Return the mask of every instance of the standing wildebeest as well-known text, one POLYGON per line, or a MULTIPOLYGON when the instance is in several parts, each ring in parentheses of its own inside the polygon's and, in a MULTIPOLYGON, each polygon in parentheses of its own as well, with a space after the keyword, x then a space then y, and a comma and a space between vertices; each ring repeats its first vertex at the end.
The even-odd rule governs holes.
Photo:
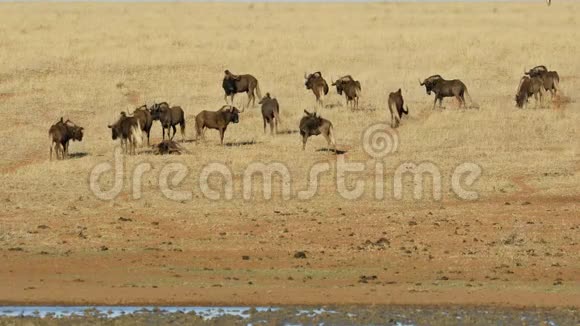
POLYGON ((336 86, 337 91, 340 96, 344 92, 346 99, 347 107, 350 102, 353 109, 358 109, 358 101, 360 96, 361 88, 360 81, 356 81, 349 75, 337 79, 339 80, 332 82, 332 86, 336 86))
POLYGON ((395 92, 390 92, 388 100, 388 106, 390 111, 391 117, 391 127, 394 128, 398 127, 403 114, 408 114, 408 107, 404 108, 404 100, 402 96, 402 92, 400 88, 395 92))
POLYGON ((305 82, 306 89, 311 89, 314 94, 316 98, 317 104, 321 107, 323 107, 324 96, 328 94, 329 89, 328 85, 322 76, 320 72, 316 72, 308 75, 305 73, 304 77, 306 81, 305 82))
POLYGON ((182 141, 184 141, 185 133, 185 117, 183 109, 179 106, 170 107, 166 102, 164 102, 157 104, 153 104, 150 109, 152 120, 159 120, 161 124, 162 128, 163 136, 163 140, 165 140, 165 129, 167 129, 168 139, 173 140, 176 133, 176 125, 179 124, 182 137, 182 141), (171 129, 173 129, 173 135, 171 135, 171 129))
POLYGON ((133 112, 133 116, 138 119, 141 127, 142 131, 146 133, 147 137, 147 144, 149 147, 150 143, 150 132, 152 125, 152 117, 150 111, 148 110, 146 105, 144 105, 134 110, 136 111, 133 112))
POLYGON ((229 123, 239 123, 239 115, 240 111, 236 107, 229 105, 224 105, 220 110, 216 111, 201 111, 196 117, 196 141, 200 136, 205 139, 204 133, 206 128, 219 130, 220 136, 220 142, 223 146, 223 140, 225 132, 229 123))
POLYGON ((271 134, 273 134, 274 126, 277 134, 278 130, 278 123, 280 122, 279 111, 279 104, 276 98, 271 98, 270 94, 266 92, 266 96, 259 101, 262 106, 261 108, 263 121, 264 133, 266 133, 266 124, 270 125, 271 134))
POLYGON ((532 78, 536 77, 541 79, 543 83, 543 86, 546 91, 550 91, 551 96, 552 100, 554 96, 557 95, 559 83, 560 79, 558 73, 555 71, 549 71, 545 66, 541 65, 542 66, 537 66, 524 73, 532 78))
POLYGON ((310 136, 318 135, 322 134, 327 141, 329 146, 332 145, 335 153, 336 153, 336 144, 333 133, 333 126, 330 121, 319 116, 315 113, 311 113, 305 110, 304 109, 305 116, 300 120, 299 127, 300 133, 302 137, 303 145, 303 150, 305 150, 306 142, 310 136))
POLYGON ((443 79, 440 75, 434 75, 427 78, 423 82, 419 82, 421 86, 425 86, 427 95, 430 95, 432 91, 435 95, 435 98, 433 106, 435 110, 435 106, 438 100, 440 108, 442 103, 443 98, 448 97, 455 97, 459 102, 459 106, 466 107, 465 99, 464 95, 466 95, 470 98, 470 102, 472 102, 469 94, 467 88, 463 82, 457 79, 453 80, 447 80, 443 79))
POLYGON ((72 121, 68 120, 64 122, 62 117, 56 124, 52 125, 49 129, 49 136, 51 139, 50 154, 50 158, 52 161, 52 157, 53 147, 56 154, 56 158, 59 159, 59 151, 61 154, 61 159, 67 158, 68 154, 68 146, 71 139, 74 141, 82 141, 83 135, 83 128, 76 125, 72 121))
MULTIPOLYGON (((248 96, 248 102, 246 106, 249 106, 251 100, 253 106, 255 106, 255 94, 258 98, 262 98, 258 80, 253 76, 249 74, 237 75, 232 74, 229 70, 224 70, 224 78, 222 84, 225 94, 224 99, 228 105, 227 97, 230 96, 232 105, 236 93, 246 92, 248 96)), ((244 107, 242 111, 245 109, 244 107)))
POLYGON ((112 132, 112 139, 115 140, 120 137, 121 146, 125 153, 132 154, 134 155, 136 147, 142 145, 142 130, 140 124, 139 119, 133 116, 127 116, 125 112, 121 112, 120 116, 117 122, 111 125, 108 125, 112 132))
POLYGON ((516 103, 517 108, 524 108, 527 104, 529 97, 533 95, 535 99, 537 108, 538 104, 542 105, 543 89, 543 81, 538 77, 533 77, 523 76, 520 81, 517 92, 515 97, 516 103), (538 94, 539 95, 539 103, 538 101, 538 94))

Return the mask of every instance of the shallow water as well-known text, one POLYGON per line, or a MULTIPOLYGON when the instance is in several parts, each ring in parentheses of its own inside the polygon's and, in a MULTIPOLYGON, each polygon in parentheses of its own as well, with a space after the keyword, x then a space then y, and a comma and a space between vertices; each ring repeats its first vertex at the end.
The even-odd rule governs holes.
POLYGON ((118 325, 131 324, 164 324, 169 323, 195 325, 220 324, 229 325, 352 325, 487 325, 579 325, 580 315, 577 309, 528 310, 476 307, 427 307, 377 306, 297 307, 165 307, 143 306, 1 306, 0 311, 0 324, 12 324, 25 320, 27 325, 73 325, 98 323, 102 325, 113 324, 118 325))

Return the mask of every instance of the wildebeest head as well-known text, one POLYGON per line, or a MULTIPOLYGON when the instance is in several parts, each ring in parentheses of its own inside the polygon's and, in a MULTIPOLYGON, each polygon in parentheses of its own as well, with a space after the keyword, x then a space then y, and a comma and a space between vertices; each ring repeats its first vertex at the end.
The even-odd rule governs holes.
POLYGON ((121 111, 120 116, 117 122, 111 125, 108 125, 108 128, 110 128, 112 132, 112 140, 115 140, 121 136, 120 124, 123 119, 127 118, 126 113, 121 111))
POLYGON ((152 120, 159 120, 160 118, 161 113, 165 110, 169 108, 169 106, 167 102, 164 102, 160 103, 154 103, 149 109, 151 116, 152 120))
POLYGON ((227 117, 229 117, 229 119, 228 120, 233 123, 238 123, 239 121, 239 116, 240 112, 236 107, 229 105, 224 105, 219 111, 225 112, 227 117))
POLYGON ((317 81, 322 78, 321 72, 316 72, 308 75, 306 75, 306 72, 304 76, 305 80, 305 85, 306 89, 312 89, 317 81))
POLYGON ((351 82, 354 82, 354 80, 351 75, 346 75, 332 82, 332 86, 336 86, 337 92, 340 95, 342 95, 345 86, 344 85, 351 82))
POLYGON ((228 70, 224 70, 224 78, 222 82, 222 86, 224 90, 226 95, 231 95, 236 93, 236 79, 234 75, 228 70))
POLYGON ((526 72, 524 69, 524 74, 529 76, 533 78, 533 77, 537 77, 540 76, 548 71, 547 67, 543 65, 541 65, 533 68, 526 72))
POLYGON ((262 104, 266 102, 271 99, 270 93, 266 93, 266 94, 259 102, 259 104, 262 104))
POLYGON ((422 82, 418 82, 420 83, 420 86, 425 86, 427 95, 430 95, 432 90, 433 90, 434 85, 439 81, 443 79, 440 75, 434 75, 427 78, 422 82))
POLYGON ((84 128, 78 126, 68 119, 65 123, 66 126, 69 134, 74 141, 82 141, 84 128))

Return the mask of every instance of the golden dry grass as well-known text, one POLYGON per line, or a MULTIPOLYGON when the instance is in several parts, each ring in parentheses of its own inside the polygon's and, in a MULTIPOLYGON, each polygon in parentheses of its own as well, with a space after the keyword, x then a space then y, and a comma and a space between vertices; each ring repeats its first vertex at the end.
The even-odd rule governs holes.
MULTIPOLYGON (((484 173, 473 187, 483 199, 541 197, 578 196, 580 189, 578 157, 580 116, 576 91, 580 86, 580 65, 577 54, 580 49, 577 35, 580 4, 565 1, 548 8, 543 3, 453 4, 59 4, 0 4, 0 106, 3 112, 0 199, 7 204, 1 216, 3 247, 14 247, 22 243, 39 248, 51 248, 64 234, 76 234, 78 225, 98 226, 104 214, 135 214, 173 218, 188 217, 188 231, 199 223, 215 223, 215 229, 224 228, 239 214, 271 214, 272 208, 286 207, 299 210, 305 207, 325 209, 342 205, 387 211, 439 206, 429 200, 413 201, 408 187, 403 202, 391 199, 393 172, 401 162, 434 162, 443 174, 443 203, 456 202, 449 183, 452 168, 465 161, 480 165, 484 173), (349 73, 362 82, 363 94, 358 112, 349 111, 332 88, 321 115, 333 122, 339 149, 345 150, 347 161, 367 161, 369 156, 361 149, 361 133, 376 121, 390 122, 386 102, 388 93, 400 87, 411 111, 398 130, 400 141, 399 151, 386 157, 386 201, 372 201, 373 169, 359 177, 367 182, 365 198, 349 204, 336 193, 333 172, 322 177, 321 191, 308 203, 294 199, 284 202, 277 190, 272 201, 264 201, 256 191, 256 199, 248 202, 241 199, 242 170, 251 162, 283 162, 292 173, 293 192, 307 188, 308 168, 316 162, 334 162, 335 156, 317 149, 327 148, 323 137, 312 137, 303 153, 298 133, 273 136, 263 134, 259 108, 245 110, 238 125, 231 125, 225 136, 225 142, 246 145, 219 147, 218 131, 208 131, 206 143, 189 142, 184 145, 192 154, 174 157, 143 154, 125 158, 127 171, 140 162, 151 162, 155 170, 146 174, 143 199, 136 201, 130 200, 130 181, 127 177, 122 195, 112 202, 97 200, 88 189, 88 174, 93 165, 111 160, 114 145, 107 127, 124 110, 130 110, 144 103, 167 101, 186 110, 188 139, 194 138, 194 115, 203 110, 217 110, 223 105, 222 74, 225 68, 237 73, 251 73, 259 79, 262 93, 270 92, 281 103, 282 129, 295 132, 303 110, 314 108, 314 96, 304 88, 303 73, 321 70, 326 80, 349 73), (535 109, 517 110, 512 99, 523 69, 542 63, 560 72, 564 104, 535 109), (433 97, 427 96, 416 80, 437 73, 464 81, 480 110, 458 110, 456 101, 445 99, 446 110, 431 110, 433 97), (197 174, 206 163, 223 161, 232 168, 236 188, 234 201, 217 203, 204 198, 199 191, 197 174), (83 157, 57 162, 48 161, 48 127, 62 115, 87 129, 82 143, 71 143, 71 153, 87 153, 83 157), (194 199, 181 205, 163 198, 156 183, 159 172, 166 162, 183 162, 191 173, 178 189, 193 190, 194 199), (30 226, 64 217, 63 227, 40 241, 25 232, 30 226)), ((124 236, 109 229, 98 238, 78 246, 82 251, 104 240, 117 241, 124 236)), ((153 128, 153 144, 161 138, 161 131, 157 121, 153 128)), ((190 238, 190 248, 200 248, 205 244, 190 238)), ((244 93, 236 97, 237 105, 246 100, 244 93)))

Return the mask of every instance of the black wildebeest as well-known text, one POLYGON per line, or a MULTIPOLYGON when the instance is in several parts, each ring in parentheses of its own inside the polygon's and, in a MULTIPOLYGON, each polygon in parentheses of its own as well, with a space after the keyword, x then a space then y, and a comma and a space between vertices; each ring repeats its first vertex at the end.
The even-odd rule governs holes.
POLYGON ((309 137, 322 134, 325 138, 330 147, 331 144, 336 154, 336 143, 334 137, 333 131, 333 127, 332 123, 328 120, 321 117, 315 113, 311 113, 305 110, 304 109, 305 116, 302 117, 300 121, 299 126, 300 133, 302 137, 303 146, 303 150, 305 150, 306 143, 309 137))
POLYGON ((535 99, 536 103, 536 107, 542 104, 543 90, 543 82, 539 77, 535 77, 523 76, 520 81, 517 92, 515 98, 517 108, 525 108, 528 102, 529 97, 533 95, 535 99), (538 99, 538 94, 539 96, 539 102, 538 99))
POLYGON ((135 154, 136 147, 142 145, 142 130, 140 124, 139 119, 133 116, 127 116, 125 112, 121 112, 120 116, 116 123, 107 126, 112 130, 112 139, 115 140, 118 138, 120 138, 122 150, 126 153, 131 154, 135 154))
POLYGON ((408 114, 408 107, 404 108, 404 100, 402 96, 402 92, 400 88, 395 92, 390 92, 388 100, 388 106, 390 111, 391 117, 391 127, 394 128, 398 127, 403 114, 408 114))
POLYGON ((153 104, 150 109, 152 120, 159 120, 162 126, 163 138, 161 139, 165 140, 165 129, 167 129, 168 139, 173 140, 176 133, 176 125, 179 124, 183 142, 185 138, 185 117, 183 109, 179 106, 169 107, 168 103, 163 102, 158 104, 153 104), (171 135, 171 129, 173 129, 173 135, 171 135))
POLYGON ((524 69, 524 74, 533 78, 536 77, 541 79, 543 83, 544 90, 549 91, 553 100, 554 95, 557 95, 559 83, 560 79, 558 73, 555 71, 549 71, 545 66, 541 65, 533 68, 526 72, 524 69))
POLYGON ((328 85, 322 76, 320 71, 307 75, 306 72, 304 76, 305 80, 305 85, 306 89, 310 89, 314 94, 316 98, 317 104, 321 107, 323 107, 324 96, 328 94, 329 89, 328 85))
POLYGON ((239 115, 240 111, 236 107, 229 105, 224 105, 220 110, 216 111, 201 111, 196 117, 196 141, 201 136, 202 139, 205 139, 204 133, 206 128, 213 129, 217 129, 220 134, 220 142, 223 146, 223 140, 225 132, 229 123, 239 123, 239 115))
POLYGON ((50 151, 50 158, 52 161, 52 157, 53 147, 56 154, 56 158, 59 159, 59 151, 61 154, 60 160, 68 157, 68 150, 69 142, 72 138, 73 141, 82 141, 83 135, 83 127, 79 127, 70 120, 65 121, 64 122, 62 116, 61 119, 56 123, 49 128, 49 136, 51 140, 50 151))
POLYGON ((259 104, 261 104, 261 108, 263 121, 264 133, 266 133, 266 124, 270 125, 271 134, 273 134, 275 125, 276 134, 278 131, 278 124, 280 121, 279 104, 276 98, 271 98, 270 94, 266 92, 266 96, 259 101, 259 104))
MULTIPOLYGON (((230 96, 231 100, 231 104, 232 106, 235 94, 238 93, 246 92, 248 96, 248 101, 246 106, 249 106, 250 102, 252 102, 252 106, 255 106, 255 97, 257 94, 258 98, 262 98, 258 80, 253 76, 249 74, 236 75, 232 74, 229 70, 224 70, 224 78, 222 84, 225 94, 224 99, 228 105, 227 97, 230 96)), ((243 107, 242 111, 246 109, 243 107)))
POLYGON ((152 125, 152 118, 151 114, 146 105, 144 105, 134 110, 133 115, 134 117, 138 119, 141 127, 142 131, 146 133, 147 137, 147 144, 149 147, 150 143, 150 132, 152 125))
POLYGON ((443 98, 448 97, 455 97, 459 102, 459 106, 466 107, 465 98, 464 96, 466 95, 470 98, 470 102, 472 102, 471 98, 464 83, 460 80, 456 79, 452 80, 447 80, 443 79, 440 75, 434 75, 427 78, 421 83, 419 80, 420 86, 425 86, 427 95, 430 95, 432 91, 435 95, 435 98, 433 106, 435 110, 435 106, 438 100, 440 108, 442 103, 443 98))
POLYGON ((361 91, 361 86, 360 82, 353 79, 350 75, 345 75, 347 76, 342 77, 337 80, 332 82, 331 86, 336 86, 337 93, 341 96, 344 91, 347 107, 350 103, 352 109, 358 109, 358 103, 361 91))

